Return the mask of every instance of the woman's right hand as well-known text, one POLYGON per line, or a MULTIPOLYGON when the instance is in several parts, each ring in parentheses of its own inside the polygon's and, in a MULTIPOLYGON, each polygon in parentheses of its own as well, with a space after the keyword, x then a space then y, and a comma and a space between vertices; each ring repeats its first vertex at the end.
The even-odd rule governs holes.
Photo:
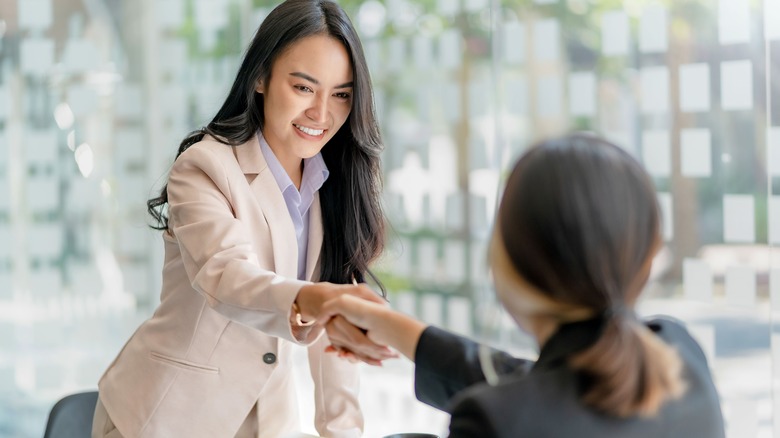
POLYGON ((325 303, 317 319, 318 323, 329 325, 328 335, 335 350, 351 352, 356 357, 370 364, 389 358, 376 356, 371 346, 388 346, 395 349, 413 361, 415 352, 420 337, 427 325, 413 318, 393 310, 385 304, 379 304, 348 295, 342 295, 325 303), (342 327, 345 323, 360 330, 361 336, 355 336, 353 332, 344 333, 341 329, 329 327, 333 324, 342 327), (338 320, 343 319, 343 323, 338 320))
POLYGON ((351 295, 369 301, 381 304, 385 304, 385 300, 364 284, 349 284, 341 285, 325 282, 321 282, 303 286, 299 291, 296 300, 301 316, 304 321, 310 321, 318 318, 321 312, 322 307, 325 302, 343 295, 351 295))
MULTIPOLYGON (((369 340, 364 331, 349 322, 343 317, 336 315, 332 315, 325 319, 322 319, 321 324, 325 327, 332 344, 328 351, 337 352, 341 356, 351 360, 361 360, 372 365, 380 365, 382 360, 398 357, 397 354, 385 346, 377 344, 369 340)), ((348 285, 338 285, 325 282, 305 286, 300 290, 296 299, 303 321, 317 320, 321 316, 324 303, 336 300, 340 297, 350 297, 366 304, 370 303, 380 307, 386 307, 387 303, 367 286, 358 284, 348 285)))

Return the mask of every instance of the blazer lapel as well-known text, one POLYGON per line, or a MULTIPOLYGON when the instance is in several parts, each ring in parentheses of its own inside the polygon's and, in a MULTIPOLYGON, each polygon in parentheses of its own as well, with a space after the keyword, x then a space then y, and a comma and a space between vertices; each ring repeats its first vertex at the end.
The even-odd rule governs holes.
POLYGON ((305 279, 312 281, 319 281, 319 257, 321 252, 321 248, 323 240, 323 228, 321 208, 319 197, 319 191, 314 196, 309 212, 309 222, 308 243, 306 263, 306 274, 305 279), (314 279, 315 272, 318 278, 314 279), (317 266, 317 271, 314 270, 317 266))
POLYGON ((274 256, 275 269, 278 274, 292 278, 297 278, 297 269, 298 251, 295 230, 285 202, 277 183, 268 167, 261 150, 256 135, 246 143, 235 147, 235 152, 239 165, 244 173, 255 196, 270 229, 272 249, 274 256))

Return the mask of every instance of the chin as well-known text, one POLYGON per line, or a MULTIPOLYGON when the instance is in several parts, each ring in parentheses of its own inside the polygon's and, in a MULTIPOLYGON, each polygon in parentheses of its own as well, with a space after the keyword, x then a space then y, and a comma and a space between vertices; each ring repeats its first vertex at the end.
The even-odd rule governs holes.
POLYGON ((323 148, 326 143, 321 144, 323 145, 315 146, 311 145, 307 147, 303 147, 298 149, 296 155, 302 159, 308 159, 313 157, 317 155, 323 148))

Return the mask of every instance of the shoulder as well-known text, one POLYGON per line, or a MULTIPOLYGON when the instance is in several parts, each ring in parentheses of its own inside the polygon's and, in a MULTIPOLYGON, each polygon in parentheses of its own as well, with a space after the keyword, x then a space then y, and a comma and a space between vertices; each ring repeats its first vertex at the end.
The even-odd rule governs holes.
MULTIPOLYGON (((676 349, 685 366, 684 377, 687 388, 682 399, 670 402, 668 407, 664 410, 666 421, 677 429, 686 430, 694 423, 699 429, 699 434, 705 429, 711 431, 707 437, 723 436, 723 420, 718 393, 713 380, 706 356, 699 344, 691 335, 681 321, 667 316, 657 316, 645 321, 646 325, 666 343, 676 349), (699 419, 692 423, 691 419, 699 419)), ((694 431, 690 436, 701 436, 694 431)))
POLYGON ((678 349, 679 353, 691 360, 702 363, 706 366, 706 357, 700 345, 691 335, 683 322, 670 316, 664 315, 655 315, 644 320, 644 324, 655 334, 668 344, 678 349))
POLYGON ((231 157, 235 160, 233 149, 235 147, 219 141, 213 137, 205 135, 202 140, 195 143, 190 146, 177 158, 176 162, 183 161, 196 161, 206 159, 212 159, 216 158, 221 159, 231 157))
POLYGON ((451 414, 451 437, 574 436, 601 436, 608 430, 621 432, 614 436, 636 436, 637 431, 642 430, 649 436, 658 436, 662 430, 675 430, 674 436, 707 437, 723 437, 723 426, 718 396, 709 372, 704 354, 698 344, 688 332, 682 322, 669 317, 653 317, 643 322, 660 338, 677 350, 686 365, 686 381, 688 389, 682 399, 672 401, 665 407, 658 418, 630 421, 603 416, 582 404, 579 392, 582 383, 577 374, 565 366, 548 369, 536 369, 524 376, 515 375, 502 379, 498 385, 476 384, 460 392, 454 397, 448 410, 451 414), (562 422, 551 420, 550 412, 568 420, 562 422))
POLYGON ((463 391, 455 397, 449 410, 451 414, 451 436, 497 437, 542 436, 549 430, 550 412, 570 413, 579 411, 576 390, 577 385, 573 374, 562 368, 553 370, 521 376, 514 375, 503 379, 495 387, 484 383, 474 385, 463 391), (463 430, 480 430, 478 434, 459 433, 463 430))
POLYGON ((177 157, 171 167, 168 179, 168 188, 169 196, 176 197, 183 194, 196 194, 205 189, 216 188, 224 194, 229 193, 235 181, 239 181, 243 174, 234 154, 234 147, 220 142, 208 136, 204 136, 202 140, 191 145, 177 157))
POLYGON ((678 319, 674 317, 667 315, 652 315, 643 319, 643 321, 648 327, 657 326, 672 330, 685 330, 685 323, 678 319))
POLYGON ((174 162, 171 171, 171 175, 194 172, 209 174, 213 180, 232 174, 243 175, 237 156, 238 152, 237 148, 241 148, 244 145, 234 146, 221 142, 210 136, 206 135, 202 140, 195 143, 188 147, 174 162))

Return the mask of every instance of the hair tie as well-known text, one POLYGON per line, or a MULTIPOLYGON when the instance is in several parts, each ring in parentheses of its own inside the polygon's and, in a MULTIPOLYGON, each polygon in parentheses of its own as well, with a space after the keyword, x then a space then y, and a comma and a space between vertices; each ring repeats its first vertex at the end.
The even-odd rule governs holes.
POLYGON ((633 315, 633 311, 625 306, 623 303, 615 303, 605 309, 602 313, 602 317, 604 320, 608 320, 616 318, 629 317, 633 315))

